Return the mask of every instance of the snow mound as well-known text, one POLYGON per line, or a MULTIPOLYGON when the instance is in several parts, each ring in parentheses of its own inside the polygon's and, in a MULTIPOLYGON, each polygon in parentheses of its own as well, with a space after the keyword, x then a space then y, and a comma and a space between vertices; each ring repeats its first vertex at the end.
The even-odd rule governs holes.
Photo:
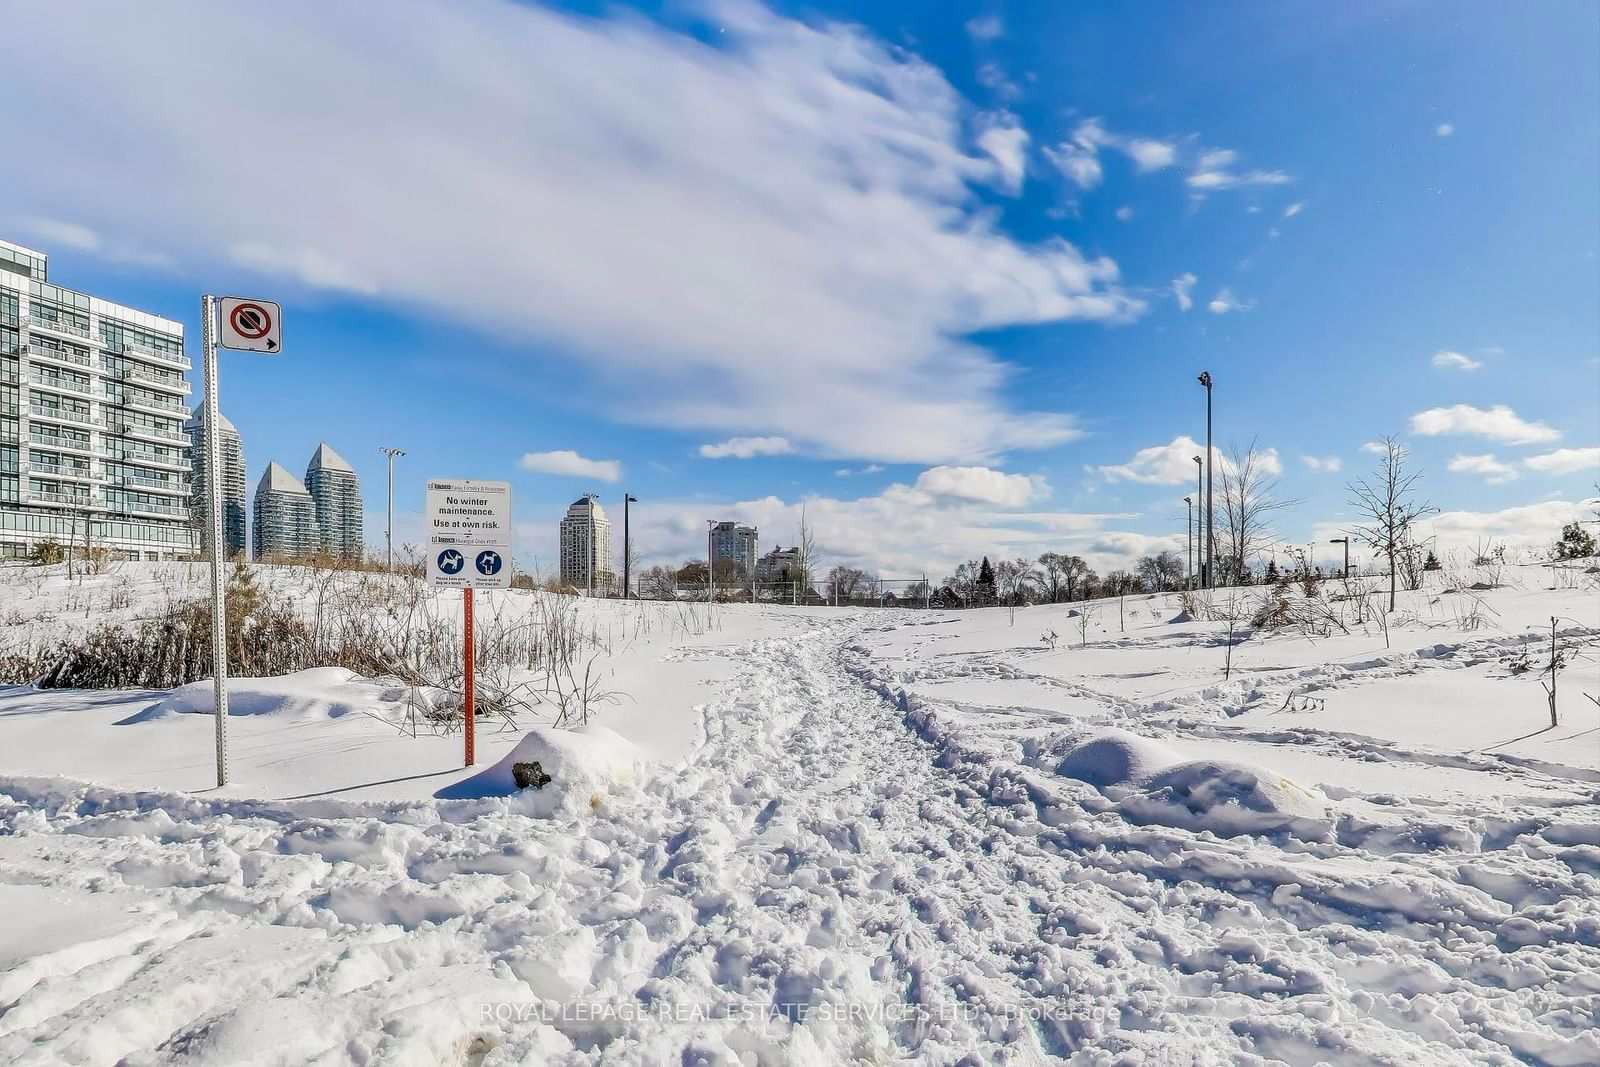
POLYGON ((1057 774, 1094 785, 1115 803, 1116 810, 1135 822, 1171 825, 1228 835, 1283 830, 1320 837, 1326 828, 1327 811, 1324 797, 1273 771, 1243 762, 1213 759, 1187 760, 1163 744, 1122 730, 1107 729, 1071 745, 1055 768, 1057 774))
POLYGON ((607 727, 591 724, 568 730, 543 727, 530 730, 505 757, 479 773, 439 790, 435 795, 441 799, 477 799, 521 793, 514 779, 513 766, 518 763, 537 762, 552 781, 540 789, 527 791, 541 798, 538 808, 553 812, 563 800, 576 800, 585 803, 642 779, 650 761, 642 748, 607 727))
POLYGON ((1177 614, 1168 620, 1168 625, 1190 623, 1195 621, 1194 616, 1190 614, 1187 610, 1180 610, 1177 614))
POLYGON ((1055 769, 1057 774, 1087 782, 1103 790, 1109 787, 1131 787, 1139 780, 1161 769, 1181 762, 1181 756, 1160 743, 1120 729, 1107 729, 1073 745, 1055 769))
MULTIPOLYGON (((387 687, 362 678, 346 668, 325 667, 309 669, 282 676, 265 678, 229 678, 227 685, 230 716, 278 715, 309 720, 338 718, 352 712, 370 709, 393 696, 387 687)), ((206 679, 176 688, 165 698, 135 715, 120 721, 122 725, 141 723, 178 714, 214 714, 213 681, 206 679)))

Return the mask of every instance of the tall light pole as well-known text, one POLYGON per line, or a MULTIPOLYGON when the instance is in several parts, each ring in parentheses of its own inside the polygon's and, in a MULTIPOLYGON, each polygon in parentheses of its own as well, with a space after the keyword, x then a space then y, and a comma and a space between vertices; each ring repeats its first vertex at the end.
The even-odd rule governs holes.
POLYGON ((624 499, 624 564, 623 587, 623 599, 627 600, 630 596, 630 573, 631 565, 629 515, 629 505, 638 500, 625 492, 624 499))
POLYGON ((406 456, 406 452, 398 448, 380 447, 380 451, 387 456, 387 499, 386 544, 387 558, 386 569, 390 574, 393 570, 393 552, 392 539, 393 517, 393 468, 395 459, 406 456))
POLYGON ((1206 405, 1207 421, 1205 467, 1206 480, 1205 511, 1206 541, 1203 566, 1206 574, 1206 587, 1211 588, 1214 583, 1215 558, 1213 492, 1214 481, 1212 431, 1212 408, 1213 380, 1208 371, 1203 371, 1196 380, 1206 389, 1206 405))
MULTIPOLYGON (((1204 462, 1201 456, 1193 456, 1193 460, 1197 466, 1197 486, 1195 498, 1197 503, 1203 499, 1204 493, 1204 462)), ((1197 516, 1195 527, 1195 555, 1203 557, 1204 548, 1201 530, 1202 516, 1197 516)), ((1202 557, 1199 572, 1200 584, 1202 588, 1209 588, 1208 570, 1202 557)))
POLYGON ((1349 539, 1348 536, 1329 540, 1329 544, 1342 544, 1344 556, 1343 577, 1348 578, 1350 574, 1349 553, 1349 539))
POLYGON ((717 520, 708 519, 707 546, 707 600, 708 604, 714 601, 714 579, 713 533, 717 520))
POLYGON ((1186 549, 1188 557, 1186 586, 1191 590, 1193 589, 1193 564, 1194 560, 1193 543, 1193 499, 1187 495, 1184 499, 1187 507, 1186 516, 1186 549))

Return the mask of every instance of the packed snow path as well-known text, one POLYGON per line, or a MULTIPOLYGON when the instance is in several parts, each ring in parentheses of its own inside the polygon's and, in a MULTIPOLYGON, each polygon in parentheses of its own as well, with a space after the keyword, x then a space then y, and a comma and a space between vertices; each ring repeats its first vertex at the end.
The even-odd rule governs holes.
POLYGON ((705 740, 687 764, 639 787, 535 816, 534 797, 475 802, 270 804, 108 790, 37 779, 0 779, 0 905, 8 923, 35 923, 15 959, 0 959, 0 1063, 745 1063, 1044 1062, 1065 1058, 1091 1063, 1593 1063, 1600 1058, 1600 913, 1594 905, 1600 828, 1558 808, 1465 826, 1450 812, 1438 824, 1364 829, 1346 820, 1327 835, 1228 836, 1136 823, 1087 801, 1092 788, 956 741, 900 693, 873 654, 872 622, 858 617, 732 650, 738 680, 704 711, 705 740))

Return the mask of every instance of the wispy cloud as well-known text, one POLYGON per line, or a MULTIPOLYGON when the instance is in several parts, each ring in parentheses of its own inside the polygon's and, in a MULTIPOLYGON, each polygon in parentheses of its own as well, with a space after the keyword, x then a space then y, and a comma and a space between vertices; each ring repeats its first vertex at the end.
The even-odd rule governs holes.
POLYGON ((1480 362, 1456 351, 1443 350, 1434 354, 1430 362, 1435 368, 1457 370, 1467 372, 1476 371, 1484 365, 1480 362))
POLYGON ((1124 154, 1133 162, 1136 173, 1147 173, 1172 166, 1177 162, 1178 146, 1175 142, 1146 137, 1124 135, 1107 130, 1098 119, 1088 119, 1078 125, 1069 139, 1045 150, 1046 157, 1067 177, 1084 190, 1092 189, 1102 181, 1103 171, 1099 156, 1101 148, 1109 148, 1124 154))
POLYGON ((1017 183, 1021 129, 974 122, 975 110, 932 65, 842 22, 807 24, 746 3, 718 7, 719 35, 710 43, 639 17, 582 17, 530 4, 413 3, 403 19, 377 20, 354 6, 289 0, 277 5, 23 5, 8 13, 0 50, 11 76, 52 107, 14 109, 9 132, 52 166, 15 168, 7 192, 40 213, 169 251, 197 276, 228 268, 284 279, 283 292, 313 286, 354 293, 491 334, 539 340, 541 350, 581 368, 594 409, 625 422, 785 437, 813 453, 897 462, 983 462, 1013 450, 1059 444, 1077 433, 1070 416, 1018 409, 1003 389, 1008 368, 969 338, 996 327, 1067 321, 1118 322, 1138 317, 1144 304, 1122 288, 1116 263, 1058 239, 1016 240, 978 194, 1017 183), (255 153, 215 151, 215 133, 238 125, 272 133, 274 166, 255 153), (292 90, 283 78, 285 56, 294 56, 292 90), (394 145, 408 145, 405 165, 394 165, 394 145))
MULTIPOLYGON (((1204 457, 1205 447, 1187 435, 1180 435, 1168 443, 1141 449, 1126 463, 1092 468, 1108 482, 1126 481, 1148 485, 1193 485, 1197 474, 1196 456, 1204 457)), ((1257 455, 1263 472, 1274 475, 1282 472, 1281 460, 1275 449, 1266 449, 1257 455)), ((1220 450, 1213 448, 1213 469, 1220 471, 1233 469, 1231 463, 1220 450)))
POLYGON ((985 42, 995 40, 1004 34, 1004 25, 1002 19, 997 14, 987 14, 970 19, 965 24, 966 31, 975 40, 985 42))
POLYGON ((1456 435, 1478 436, 1511 445, 1542 443, 1557 440, 1561 435, 1559 431, 1541 422, 1530 422, 1522 419, 1509 406, 1497 405, 1486 410, 1462 404, 1448 407, 1437 407, 1413 414, 1410 421, 1412 432, 1425 436, 1456 435))
POLYGON ((1184 311, 1190 310, 1193 305, 1192 291, 1197 281, 1197 276, 1191 272, 1186 272, 1171 282, 1171 289, 1180 309, 1184 311))
POLYGON ((936 497, 946 497, 1010 508, 1021 507, 1048 497, 1050 488, 1042 477, 1013 474, 978 466, 941 466, 922 471, 915 484, 915 488, 936 497))
POLYGON ((585 457, 572 450, 556 450, 544 452, 529 452, 524 454, 519 464, 522 469, 546 474, 593 479, 613 483, 620 481, 622 470, 621 462, 614 460, 596 460, 585 457))
POLYGON ((1565 448, 1524 458, 1522 462, 1525 468, 1541 473, 1562 475, 1584 472, 1600 475, 1600 446, 1576 448, 1565 448))
POLYGON ((1342 468, 1342 459, 1336 456, 1320 457, 1309 455, 1301 455, 1301 461, 1306 467, 1312 470, 1333 473, 1339 472, 1342 468))
POLYGON ((788 454, 794 451, 792 443, 786 438, 779 436, 745 436, 730 438, 722 442, 701 444, 698 449, 700 456, 713 459, 730 458, 746 459, 761 456, 770 456, 788 454))
POLYGON ((1437 136, 1442 138, 1451 136, 1455 131, 1453 124, 1447 123, 1443 123, 1435 126, 1435 132, 1437 136))
POLYGON ((1451 459, 1447 466, 1449 471, 1457 473, 1470 473, 1480 475, 1488 484, 1495 485, 1515 480, 1519 476, 1514 467, 1501 461, 1494 454, 1458 454, 1451 459))
POLYGON ((1253 302, 1243 301, 1237 298, 1229 287, 1223 287, 1206 306, 1214 314, 1222 314, 1249 310, 1254 306, 1253 302))
POLYGON ((1283 216, 1285 219, 1294 217, 1303 211, 1306 204, 1302 201, 1290 204, 1284 209, 1283 216))
POLYGON ((1207 192, 1288 184, 1294 179, 1281 170, 1260 170, 1237 171, 1234 166, 1239 160, 1238 152, 1228 149, 1215 149, 1203 152, 1185 180, 1192 190, 1203 193, 1207 192))

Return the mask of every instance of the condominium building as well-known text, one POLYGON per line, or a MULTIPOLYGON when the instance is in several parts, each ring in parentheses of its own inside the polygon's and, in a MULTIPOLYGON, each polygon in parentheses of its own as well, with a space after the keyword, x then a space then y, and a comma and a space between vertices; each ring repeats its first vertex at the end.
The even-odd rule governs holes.
POLYGON ((363 504, 358 477, 351 466, 326 443, 321 442, 308 464, 304 486, 313 499, 320 549, 342 559, 358 559, 364 552, 363 504))
POLYGON ((801 581, 801 567, 800 550, 798 546, 786 549, 778 546, 759 558, 755 570, 756 581, 767 583, 784 583, 801 581))
POLYGON ((594 494, 587 494, 570 505, 560 524, 560 576, 563 583, 585 590, 592 584, 597 591, 609 581, 611 573, 610 523, 594 494))
POLYGON ((186 395, 190 393, 183 324, 50 283, 46 253, 0 240, 0 558, 26 556, 39 541, 84 543, 122 558, 175 558, 192 556, 197 548, 191 523, 186 395))
MULTIPOLYGON (((755 527, 738 525, 730 520, 714 523, 711 532, 711 554, 715 561, 730 560, 736 562, 747 576, 754 572, 758 558, 758 533, 755 527)), ((722 574, 718 571, 719 580, 722 574)))
POLYGON ((317 552, 321 540, 317 525, 313 498, 304 485, 277 462, 270 462, 257 486, 254 499, 253 530, 253 546, 255 559, 278 558, 301 558, 317 552))
MULTIPOLYGON (((224 555, 230 557, 243 554, 246 550, 247 498, 246 467, 241 436, 231 421, 219 413, 220 485, 222 497, 224 555)), ((208 556, 210 551, 208 448, 204 432, 203 406, 196 406, 184 428, 190 439, 191 501, 191 518, 200 552, 208 556)))

